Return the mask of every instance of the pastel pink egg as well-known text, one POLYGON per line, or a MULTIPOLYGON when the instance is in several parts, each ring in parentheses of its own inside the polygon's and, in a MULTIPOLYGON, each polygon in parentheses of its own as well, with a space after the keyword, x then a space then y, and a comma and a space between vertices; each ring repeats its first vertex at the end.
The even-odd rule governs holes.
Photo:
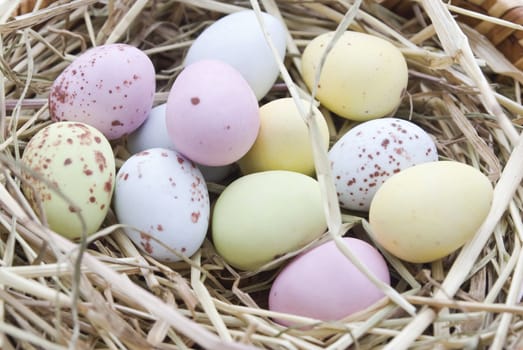
MULTIPOLYGON (((354 313, 365 309, 385 296, 364 274, 359 271, 337 247, 334 242, 330 241, 300 255, 282 270, 273 283, 269 296, 269 310, 308 317, 324 321, 332 321, 339 320, 354 313)), ((348 248, 377 278, 390 285, 390 277, 385 260, 375 248, 362 240, 351 238, 342 238, 348 248)), ((283 320, 276 320, 283 325, 292 326, 290 322, 283 320)))
POLYGON ((83 122, 96 128, 100 131, 109 139, 116 139, 137 129, 145 120, 151 111, 156 86, 154 66, 146 54, 137 48, 126 44, 109 44, 90 49, 78 57, 57 77, 52 86, 49 97, 49 108, 51 116, 54 121, 66 120, 83 122))
POLYGON ((228 64, 215 60, 202 60, 189 65, 179 74, 170 91, 167 102, 166 117, 167 131, 177 150, 195 162, 209 166, 218 166, 230 164, 241 158, 252 146, 257 136, 260 125, 260 120, 257 99, 250 86, 238 71, 228 64))

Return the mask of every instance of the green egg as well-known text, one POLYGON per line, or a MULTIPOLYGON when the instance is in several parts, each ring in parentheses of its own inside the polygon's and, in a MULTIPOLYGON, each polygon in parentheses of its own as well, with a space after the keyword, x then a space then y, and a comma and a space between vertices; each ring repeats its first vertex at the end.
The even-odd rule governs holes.
POLYGON ((49 227, 56 232, 64 236, 72 239, 80 237, 83 231, 88 235, 97 231, 105 218, 110 205, 114 187, 115 175, 115 161, 111 146, 103 134, 96 129, 83 123, 75 122, 57 122, 42 129, 31 138, 24 151, 21 161, 33 171, 25 172, 22 190, 35 210, 44 217, 49 227), (57 192, 55 187, 59 189, 61 193, 57 192))
POLYGON ((243 270, 254 270, 282 255, 297 249, 311 242, 322 235, 327 228, 319 185, 315 179, 300 173, 282 170, 274 170, 251 174, 240 178, 231 183, 222 193, 215 204, 212 219, 212 238, 217 251, 230 265, 243 270))

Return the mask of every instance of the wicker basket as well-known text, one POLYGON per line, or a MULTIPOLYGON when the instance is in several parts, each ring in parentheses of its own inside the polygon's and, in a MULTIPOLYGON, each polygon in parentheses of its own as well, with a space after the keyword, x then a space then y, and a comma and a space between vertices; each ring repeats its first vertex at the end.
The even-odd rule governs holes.
MULTIPOLYGON (((165 265, 138 251, 120 228, 111 211, 102 228, 90 241, 72 242, 47 229, 37 218, 19 189, 22 173, 18 159, 30 137, 50 122, 47 104, 48 89, 58 74, 77 56, 91 46, 118 41, 138 46, 151 57, 157 70, 156 103, 164 102, 181 65, 187 49, 203 28, 225 14, 251 7, 258 1, 198 0, 48 0, 0 0, 0 21, 0 266, 0 349, 227 349, 391 349, 523 349, 523 308, 520 301, 523 282, 523 192, 520 183, 523 176, 523 145, 520 134, 523 117, 521 85, 523 81, 523 32, 494 22, 499 19, 522 25, 523 19, 521 0, 454 0, 452 9, 437 0, 365 0, 349 27, 385 38, 401 49, 409 64, 409 88, 395 116, 413 121, 425 129, 436 141, 440 157, 470 164, 488 175, 496 187, 492 210, 472 241, 458 252, 431 264, 409 264, 387 254, 395 291, 368 309, 335 323, 299 318, 304 327, 286 328, 272 321, 278 315, 267 310, 267 293, 278 270, 242 272, 230 267, 218 256, 209 238, 192 260, 165 265), (478 31, 461 30, 451 14, 478 31), (513 64, 499 63, 502 52, 513 64), (483 33, 492 43, 481 41, 483 33)), ((282 18, 289 30, 288 51, 284 64, 286 80, 279 80, 265 100, 288 96, 291 85, 305 93, 298 60, 305 45, 321 32, 333 30, 350 17, 350 5, 356 1, 292 1, 260 0, 264 10, 282 18)), ((364 214, 343 211, 339 223, 333 214, 338 205, 329 201, 335 195, 324 200, 330 222, 350 230, 346 234, 370 241, 364 214)), ((332 143, 355 125, 322 108, 330 129, 332 143)), ((130 156, 123 139, 112 143, 118 167, 130 156)), ((222 182, 207 184, 213 199, 240 174, 235 173, 222 182)), ((285 263, 292 254, 279 258, 285 263)))
MULTIPOLYGON (((458 20, 472 27, 485 36, 519 69, 523 70, 523 31, 521 27, 523 24, 523 2, 516 0, 456 0, 449 3, 455 6, 484 16, 482 17, 476 17, 462 14, 458 15, 458 20), (502 24, 492 21, 492 19, 500 19, 520 26, 519 30, 515 28, 508 27, 502 24)), ((417 6, 410 0, 384 0, 382 4, 397 13, 408 18, 413 16, 413 6, 417 6)))

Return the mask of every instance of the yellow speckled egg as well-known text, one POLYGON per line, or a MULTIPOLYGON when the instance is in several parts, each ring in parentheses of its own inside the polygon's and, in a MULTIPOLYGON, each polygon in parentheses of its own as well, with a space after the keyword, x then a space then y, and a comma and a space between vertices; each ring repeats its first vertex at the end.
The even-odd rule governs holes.
POLYGON ((453 161, 438 161, 420 164, 405 169, 386 180, 375 195, 371 203, 369 215, 370 226, 377 242, 394 255, 406 261, 417 263, 429 262, 442 258, 456 250, 471 239, 486 217, 491 207, 493 188, 488 178, 476 168, 465 164, 453 161))
POLYGON ((42 129, 31 138, 24 151, 21 161, 40 176, 33 176, 28 171, 25 175, 22 190, 37 211, 40 203, 49 227, 56 232, 64 236, 72 239, 80 237, 82 233, 82 224, 79 216, 84 217, 86 234, 91 234, 97 231, 101 225, 108 211, 114 187, 115 175, 115 165, 114 156, 110 144, 101 132, 86 124, 78 122, 57 122, 42 129), (53 189, 54 185, 72 202, 69 203, 53 189), (47 180, 41 182, 38 177, 47 180), (53 186, 48 186, 47 182, 53 186))
MULTIPOLYGON (((353 120, 362 121, 378 118, 390 114, 400 103, 403 93, 407 86, 408 76, 407 64, 400 50, 386 40, 372 35, 350 31, 346 31, 339 39, 329 53, 322 69, 316 97, 325 107, 342 117, 353 120)), ((302 77, 311 91, 322 56, 333 36, 333 32, 329 32, 316 37, 307 45, 302 57, 302 77)))
POLYGON ((243 270, 254 270, 282 255, 304 246, 320 236, 326 229, 326 224, 319 185, 315 179, 300 173, 281 170, 273 170, 246 175, 236 180, 226 187, 215 204, 212 219, 212 238, 217 251, 229 264, 243 270))
MULTIPOLYGON (((298 172, 311 176, 314 172, 314 162, 311 143, 307 126, 300 114, 292 98, 282 98, 271 101, 260 108, 260 129, 255 143, 244 157, 238 162, 243 173, 250 173, 269 170, 286 170, 298 172)), ((313 115, 320 128, 324 149, 327 150, 329 142, 329 135, 327 123, 319 110, 314 106, 313 115)), ((303 106, 308 110, 309 102, 303 100, 303 106)))

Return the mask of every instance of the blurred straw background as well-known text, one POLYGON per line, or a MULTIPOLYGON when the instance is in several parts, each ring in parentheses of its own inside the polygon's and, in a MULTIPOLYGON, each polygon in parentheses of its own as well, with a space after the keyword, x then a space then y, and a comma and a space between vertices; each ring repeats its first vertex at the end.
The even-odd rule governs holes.
MULTIPOLYGON (((523 348, 523 255, 520 249, 523 237, 522 210, 523 144, 519 142, 523 113, 521 85, 523 81, 523 6, 518 1, 458 0, 448 4, 442 1, 367 0, 356 10, 351 0, 262 0, 258 1, 178 0, 47 0, 0 0, 0 349, 304 349, 516 349, 523 348), (386 298, 367 310, 338 322, 321 322, 307 318, 278 315, 299 321, 304 327, 284 328, 270 320, 276 314, 267 310, 267 292, 278 269, 243 272, 232 269, 215 252, 210 239, 190 261, 165 265, 136 250, 110 212, 101 231, 82 244, 65 240, 44 227, 20 192, 21 171, 18 161, 29 138, 48 123, 47 95, 54 78, 76 57, 91 46, 123 41, 144 50, 155 63, 157 75, 156 103, 165 102, 170 86, 182 68, 184 54, 200 31, 225 14, 256 6, 283 19, 288 30, 288 51, 282 69, 292 81, 280 80, 263 102, 289 95, 288 89, 306 91, 299 70, 300 54, 309 40, 326 31, 335 30, 351 10, 357 13, 349 28, 383 37, 401 49, 409 64, 409 91, 394 116, 409 119, 423 127, 436 141, 441 159, 452 159, 475 166, 489 176, 495 186, 493 209, 472 242, 455 254, 431 264, 408 264, 386 254, 398 299, 386 298), (415 310, 414 316, 404 310, 415 310)), ((342 227, 348 235, 368 240, 366 219, 361 213, 341 212, 342 227)), ((330 126, 332 143, 354 124, 322 110, 330 126)), ((124 140, 112 142, 118 166, 129 156, 124 140)), ((208 183, 212 199, 239 173, 219 183, 208 183)), ((329 228, 337 226, 334 212, 329 228)))

